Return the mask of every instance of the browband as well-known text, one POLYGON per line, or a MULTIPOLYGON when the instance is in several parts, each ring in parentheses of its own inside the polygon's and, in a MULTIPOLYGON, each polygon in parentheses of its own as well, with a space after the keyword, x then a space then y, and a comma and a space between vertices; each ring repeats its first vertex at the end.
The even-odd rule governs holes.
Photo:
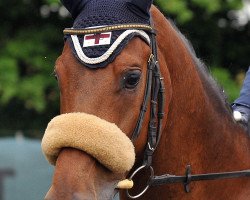
POLYGON ((143 30, 151 32, 153 31, 153 28, 151 26, 143 24, 123 24, 121 25, 104 26, 98 27, 92 28, 94 27, 82 29, 71 28, 67 28, 63 30, 64 35, 76 35, 91 34, 104 32, 108 31, 125 30, 132 29, 136 29, 143 30))

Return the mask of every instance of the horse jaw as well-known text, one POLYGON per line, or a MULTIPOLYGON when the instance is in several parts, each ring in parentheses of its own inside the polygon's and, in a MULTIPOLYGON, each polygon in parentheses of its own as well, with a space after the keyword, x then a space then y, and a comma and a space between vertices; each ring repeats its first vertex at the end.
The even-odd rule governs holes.
POLYGON ((45 198, 45 200, 87 200, 95 200, 100 199, 107 200, 112 199, 118 191, 115 188, 118 182, 122 179, 124 175, 119 174, 115 174, 104 167, 97 161, 92 157, 82 151, 75 149, 70 148, 66 148, 61 151, 58 157, 56 164, 52 185, 45 198))

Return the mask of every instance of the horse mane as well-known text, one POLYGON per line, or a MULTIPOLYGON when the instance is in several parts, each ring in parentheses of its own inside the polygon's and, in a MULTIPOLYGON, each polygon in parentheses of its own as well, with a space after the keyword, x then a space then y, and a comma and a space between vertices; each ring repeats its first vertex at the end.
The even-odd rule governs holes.
POLYGON ((167 19, 170 23, 186 47, 191 56, 199 75, 202 81, 203 87, 208 93, 208 97, 213 104, 220 113, 225 113, 225 111, 229 114, 231 115, 232 110, 231 112, 230 103, 228 102, 228 98, 223 88, 214 78, 211 74, 211 72, 206 64, 199 58, 198 58, 194 48, 192 44, 184 35, 179 29, 176 25, 174 21, 171 19, 167 18, 167 19))

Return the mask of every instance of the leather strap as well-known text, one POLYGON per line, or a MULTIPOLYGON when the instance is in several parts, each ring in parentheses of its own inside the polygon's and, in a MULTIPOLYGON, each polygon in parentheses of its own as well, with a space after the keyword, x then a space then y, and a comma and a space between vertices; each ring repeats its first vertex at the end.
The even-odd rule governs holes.
MULTIPOLYGON (((152 162, 152 158, 153 154, 159 143, 161 136, 162 130, 162 120, 164 116, 164 104, 165 106, 164 97, 164 91, 165 91, 164 87, 163 78, 161 77, 158 56, 156 38, 156 33, 154 29, 153 30, 150 37, 151 39, 151 47, 153 55, 153 77, 151 90, 150 113, 150 118, 148 130, 148 139, 147 144, 144 155, 143 165, 150 166, 151 166, 152 162)), ((151 17, 151 27, 153 28, 154 26, 153 22, 151 17)))
POLYGON ((190 192, 189 185, 191 182, 196 181, 215 180, 239 178, 246 177, 250 177, 250 170, 237 171, 229 172, 216 173, 198 174, 192 175, 191 172, 191 168, 192 167, 188 166, 186 171, 186 175, 184 176, 179 176, 168 174, 163 175, 159 176, 155 176, 149 181, 149 185, 152 186, 158 186, 168 184, 179 183, 183 183, 185 187, 185 191, 188 192, 190 192), (188 189, 187 187, 188 185, 188 189))
POLYGON ((140 132, 144 118, 145 114, 147 110, 147 106, 151 93, 152 82, 153 66, 152 62, 153 54, 151 54, 149 59, 148 61, 147 76, 146 80, 146 84, 143 101, 141 107, 140 112, 136 126, 132 134, 131 140, 134 141, 137 139, 140 133, 140 132))

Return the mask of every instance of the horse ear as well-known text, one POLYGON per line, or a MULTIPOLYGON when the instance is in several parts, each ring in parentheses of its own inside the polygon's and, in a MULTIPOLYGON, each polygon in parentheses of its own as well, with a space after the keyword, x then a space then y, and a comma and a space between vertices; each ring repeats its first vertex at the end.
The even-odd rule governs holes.
POLYGON ((85 5, 89 0, 61 0, 62 3, 71 14, 73 19, 75 19, 82 10, 83 9, 85 5))
POLYGON ((141 17, 144 18, 148 19, 150 17, 150 13, 149 11, 153 2, 153 0, 130 0, 127 4, 130 10, 141 17))

